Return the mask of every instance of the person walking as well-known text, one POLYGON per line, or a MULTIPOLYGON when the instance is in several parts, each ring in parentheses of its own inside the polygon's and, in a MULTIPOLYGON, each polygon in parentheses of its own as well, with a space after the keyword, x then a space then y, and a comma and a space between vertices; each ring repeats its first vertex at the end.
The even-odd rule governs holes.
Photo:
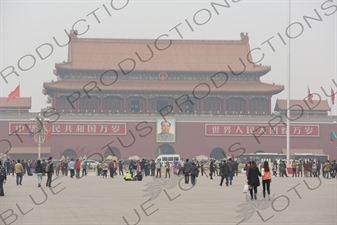
POLYGON ((261 178, 261 174, 257 166, 255 161, 252 161, 251 165, 248 172, 247 180, 247 184, 250 185, 250 192, 251 200, 253 200, 253 190, 254 192, 254 198, 256 201, 257 197, 257 187, 260 186, 259 175, 261 178))
POLYGON ((22 178, 24 173, 24 169, 21 163, 20 164, 20 160, 19 159, 15 165, 16 181, 17 185, 22 185, 22 178))
POLYGON ((191 164, 189 163, 189 159, 186 159, 186 161, 184 165, 183 170, 185 177, 185 184, 188 184, 189 182, 189 175, 191 167, 191 164))
POLYGON ((213 179, 213 174, 215 171, 214 161, 212 160, 210 163, 210 168, 209 166, 210 171, 210 175, 209 173, 210 179, 213 179))
POLYGON ((167 161, 165 165, 166 170, 165 174, 165 178, 167 178, 167 174, 170 179, 170 163, 167 161))
POLYGON ((223 161, 221 164, 221 173, 220 171, 221 177, 221 181, 219 185, 222 186, 223 182, 223 181, 226 177, 226 186, 228 186, 228 182, 229 172, 230 174, 228 163, 227 165, 226 161, 223 161))
POLYGON ((111 160, 109 164, 109 166, 110 178, 114 178, 115 170, 115 165, 113 161, 111 160))
POLYGON ((35 172, 37 176, 38 182, 38 187, 41 187, 42 179, 43 168, 41 162, 41 160, 37 160, 36 166, 35 168, 35 172))
POLYGON ((79 159, 77 159, 75 164, 76 178, 78 179, 80 176, 81 163, 80 163, 79 159))
POLYGON ((301 178, 303 176, 302 172, 303 166, 302 161, 300 160, 297 166, 298 166, 298 173, 297 174, 299 178, 300 175, 301 173, 301 178))
POLYGON ((191 164, 191 165, 189 173, 190 173, 191 177, 191 183, 194 187, 195 183, 196 177, 198 174, 199 173, 198 168, 194 162, 191 164))
POLYGON ((11 163, 9 158, 8 158, 4 166, 6 167, 7 175, 10 175, 11 169, 11 163))
POLYGON ((156 168, 156 178, 158 178, 158 174, 160 179, 161 177, 161 172, 162 162, 161 164, 160 159, 158 159, 156 165, 155 164, 156 168))
POLYGON ((270 188, 271 178, 270 169, 267 161, 265 161, 263 165, 262 174, 263 191, 263 196, 265 199, 265 192, 267 188, 268 197, 268 200, 270 200, 270 188))
POLYGON ((297 164, 295 160, 292 162, 292 177, 296 176, 295 177, 298 175, 296 174, 297 164))
POLYGON ((87 174, 87 163, 85 160, 82 165, 82 176, 86 176, 87 174))
POLYGON ((103 179, 104 177, 107 178, 107 173, 109 166, 107 162, 106 161, 102 163, 104 164, 102 166, 103 172, 103 179))
POLYGON ((70 177, 73 178, 74 176, 75 163, 72 158, 71 160, 68 164, 68 165, 70 172, 70 177))
POLYGON ((120 176, 124 176, 123 168, 123 164, 124 164, 122 160, 120 160, 119 163, 118 167, 119 169, 119 174, 120 176))
POLYGON ((276 177, 277 175, 277 164, 276 159, 273 164, 272 171, 273 169, 273 177, 276 177))
POLYGON ((0 196, 4 196, 4 190, 3 185, 4 183, 7 179, 7 172, 5 168, 2 164, 2 162, 0 159, 0 196))
POLYGON ((53 172, 54 174, 54 169, 52 159, 52 157, 49 157, 48 160, 46 168, 47 178, 46 186, 49 187, 51 187, 52 178, 53 172))

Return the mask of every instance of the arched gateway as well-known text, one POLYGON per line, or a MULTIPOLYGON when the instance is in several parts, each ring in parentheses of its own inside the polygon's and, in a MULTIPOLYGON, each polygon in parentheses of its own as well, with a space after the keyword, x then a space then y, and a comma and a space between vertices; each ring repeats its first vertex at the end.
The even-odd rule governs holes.
POLYGON ((109 148, 107 149, 106 150, 104 154, 104 158, 107 158, 110 154, 111 156, 115 156, 118 158, 116 159, 121 159, 121 154, 119 150, 120 149, 118 149, 115 147, 110 147, 110 150, 109 148))
POLYGON ((62 155, 67 159, 67 157, 70 159, 77 159, 77 155, 76 151, 75 151, 72 149, 68 149, 64 151, 62 155))
POLYGON ((222 159, 226 157, 226 155, 225 151, 221 148, 215 148, 211 151, 210 156, 210 158, 217 159, 222 159))
POLYGON ((169 154, 175 154, 175 150, 174 149, 171 145, 167 144, 163 144, 159 146, 156 151, 156 157, 160 156, 158 155, 169 154))

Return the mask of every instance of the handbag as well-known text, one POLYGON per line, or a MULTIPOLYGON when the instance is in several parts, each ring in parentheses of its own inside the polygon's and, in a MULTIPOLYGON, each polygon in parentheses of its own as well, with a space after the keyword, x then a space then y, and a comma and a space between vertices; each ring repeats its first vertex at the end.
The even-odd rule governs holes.
POLYGON ((244 194, 248 192, 249 185, 248 187, 247 183, 245 186, 244 184, 243 192, 244 194))

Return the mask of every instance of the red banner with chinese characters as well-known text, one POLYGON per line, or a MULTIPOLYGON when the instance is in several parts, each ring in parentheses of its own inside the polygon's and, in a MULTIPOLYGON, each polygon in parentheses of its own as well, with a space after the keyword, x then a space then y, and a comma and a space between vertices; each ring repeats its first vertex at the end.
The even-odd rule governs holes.
MULTIPOLYGON (((67 122, 56 122, 51 124, 46 123, 44 124, 47 131, 48 132, 50 128, 52 135, 126 135, 126 123, 83 123, 75 122, 77 123, 67 122)), ((10 122, 9 125, 9 134, 15 132, 16 130, 18 134, 29 134, 29 128, 31 131, 35 123, 29 122, 26 123, 22 122, 10 122)))
MULTIPOLYGON (((271 124, 271 126, 264 124, 209 124, 205 124, 205 135, 208 136, 252 136, 254 132, 255 136, 286 136, 287 127, 281 124, 274 127, 271 127, 276 124, 271 124)), ((298 137, 319 137, 319 125, 290 125, 290 135, 298 137)))

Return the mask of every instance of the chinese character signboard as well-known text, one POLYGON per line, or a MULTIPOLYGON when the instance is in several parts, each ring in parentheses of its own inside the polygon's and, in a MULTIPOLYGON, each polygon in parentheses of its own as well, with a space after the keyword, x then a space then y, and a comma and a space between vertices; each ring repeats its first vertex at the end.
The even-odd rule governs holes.
MULTIPOLYGON (((47 130, 51 129, 53 135, 126 135, 126 123, 76 123, 68 122, 70 123, 62 122, 58 122, 50 124, 46 123, 45 126, 47 130)), ((26 122, 10 122, 9 125, 9 134, 15 132, 16 130, 18 134, 29 134, 29 130, 32 130, 34 124, 30 122, 24 123, 26 122)))
MULTIPOLYGON (((265 124, 209 124, 205 124, 205 135, 208 136, 252 136, 254 132, 255 136, 286 136, 286 132, 287 130, 286 126, 282 125, 278 125, 273 127, 265 124)), ((290 125, 290 135, 298 137, 319 137, 319 125, 290 125)), ((275 125, 274 123, 270 125, 275 125)))

